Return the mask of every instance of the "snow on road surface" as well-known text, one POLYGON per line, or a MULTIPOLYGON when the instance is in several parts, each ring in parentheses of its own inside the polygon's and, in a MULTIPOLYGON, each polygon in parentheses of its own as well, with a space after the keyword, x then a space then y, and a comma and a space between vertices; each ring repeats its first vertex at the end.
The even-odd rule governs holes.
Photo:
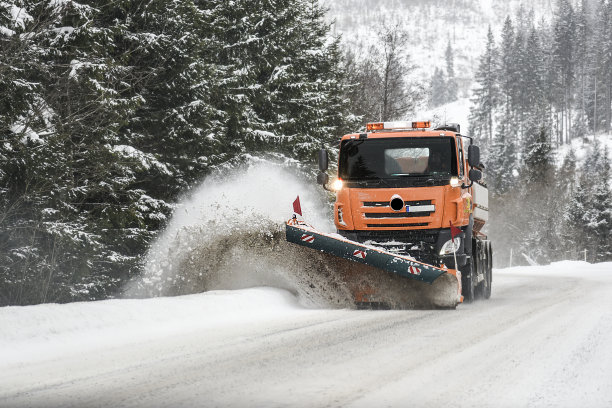
POLYGON ((306 309, 291 292, 272 288, 258 288, 149 299, 129 299, 59 305, 46 305, 0 308, 0 407, 62 407, 325 406, 377 407, 381 406, 612 407, 612 263, 594 264, 567 261, 544 266, 494 270, 494 289, 492 299, 459 306, 456 310, 382 311, 306 309))

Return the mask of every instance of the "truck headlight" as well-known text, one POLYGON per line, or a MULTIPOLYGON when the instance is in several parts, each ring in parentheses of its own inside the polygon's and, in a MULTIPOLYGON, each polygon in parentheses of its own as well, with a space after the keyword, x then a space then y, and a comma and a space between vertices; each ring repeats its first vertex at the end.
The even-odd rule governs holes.
POLYGON ((455 237, 454 242, 453 244, 453 240, 448 240, 442 247, 439 254, 442 255, 446 255, 451 254, 459 250, 461 242, 461 238, 457 237, 455 237))
POLYGON ((342 189, 343 185, 343 181, 341 179, 338 179, 334 180, 331 186, 331 189, 335 191, 338 191, 342 189))
POLYGON ((450 182, 450 186, 453 187, 459 187, 461 185, 460 181, 458 177, 451 177, 450 182))

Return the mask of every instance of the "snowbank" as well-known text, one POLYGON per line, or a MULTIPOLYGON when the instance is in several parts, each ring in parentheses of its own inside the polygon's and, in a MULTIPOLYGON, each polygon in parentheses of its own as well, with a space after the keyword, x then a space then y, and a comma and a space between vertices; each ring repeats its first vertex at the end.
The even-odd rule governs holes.
POLYGON ((593 264, 582 261, 560 261, 545 265, 534 266, 528 267, 520 266, 501 269, 494 269, 494 275, 496 272, 511 275, 522 275, 526 274, 531 275, 535 274, 561 277, 570 277, 594 279, 612 279, 612 262, 598 263, 593 264))
POLYGON ((273 319, 306 311, 298 305, 296 297, 286 291, 272 288, 254 288, 249 290, 227 291, 214 291, 203 294, 167 298, 112 300, 63 304, 46 304, 33 306, 0 308, 0 360, 3 365, 58 358, 65 354, 114 347, 187 332, 194 330, 221 330, 225 327, 237 327, 248 322, 273 319))

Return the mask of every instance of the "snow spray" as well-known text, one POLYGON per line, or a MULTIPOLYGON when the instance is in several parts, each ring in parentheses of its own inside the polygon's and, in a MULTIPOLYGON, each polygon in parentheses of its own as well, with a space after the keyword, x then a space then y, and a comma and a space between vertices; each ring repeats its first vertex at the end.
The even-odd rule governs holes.
POLYGON ((296 169, 290 170, 280 164, 262 160, 254 160, 242 167, 210 176, 178 203, 170 222, 150 248, 143 275, 130 284, 126 292, 126 296, 170 296, 214 290, 227 290, 261 286, 269 286, 286 289, 296 294, 303 305, 310 307, 347 306, 351 304, 351 295, 334 276, 334 268, 327 259, 298 246, 285 242, 284 222, 292 216, 292 204, 298 194, 302 204, 304 219, 321 231, 334 231, 329 205, 324 192, 320 187, 306 182, 306 177, 296 169))

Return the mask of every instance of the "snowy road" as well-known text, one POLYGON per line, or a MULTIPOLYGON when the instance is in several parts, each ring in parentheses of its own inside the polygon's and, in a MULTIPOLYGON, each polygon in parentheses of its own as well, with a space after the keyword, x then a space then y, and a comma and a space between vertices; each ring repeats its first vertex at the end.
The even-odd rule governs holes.
POLYGON ((267 288, 145 300, 122 300, 80 304, 0 308, 0 407, 87 407, 298 406, 344 406, 367 407, 390 406, 525 406, 612 407, 612 263, 594 265, 578 262, 564 262, 545 267, 515 268, 495 271, 493 296, 490 301, 460 306, 454 311, 367 311, 303 309, 289 292, 267 288))

